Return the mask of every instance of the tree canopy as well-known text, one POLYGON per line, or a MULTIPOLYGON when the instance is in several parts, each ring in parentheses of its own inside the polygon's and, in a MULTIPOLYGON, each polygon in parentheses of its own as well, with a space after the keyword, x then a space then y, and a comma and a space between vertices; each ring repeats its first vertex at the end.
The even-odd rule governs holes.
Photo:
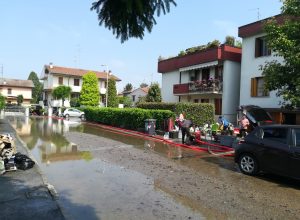
POLYGON ((40 82, 38 77, 36 73, 32 71, 29 75, 28 78, 28 80, 32 80, 33 84, 34 84, 34 88, 32 90, 32 98, 31 103, 37 103, 41 100, 43 87, 42 83, 40 82))
POLYGON ((160 88, 158 83, 152 83, 148 91, 148 93, 145 99, 146 102, 160 102, 162 101, 161 92, 160 88))
POLYGON ((133 87, 131 83, 127 83, 125 87, 124 86, 124 91, 130 91, 134 88, 133 87))
POLYGON ((52 91, 52 93, 53 97, 58 99, 62 99, 62 106, 64 106, 64 103, 65 99, 69 97, 71 93, 71 88, 69 86, 61 85, 57 87, 52 91))
POLYGON ((146 83, 141 83, 140 86, 140 88, 143 88, 148 87, 148 84, 146 83))
POLYGON ((280 62, 277 60, 268 61, 262 68, 265 81, 265 86, 269 91, 277 90, 277 96, 283 97, 282 105, 291 108, 300 107, 300 30, 300 22, 299 18, 300 14, 300 0, 283 0, 282 14, 285 18, 284 24, 280 24, 276 22, 276 19, 272 19, 267 22, 265 26, 265 29, 267 33, 267 41, 268 45, 275 55, 284 58, 284 62, 280 62))
POLYGON ((22 94, 20 95, 18 95, 17 98, 17 103, 19 106, 23 103, 24 99, 22 94))
POLYGON ((99 104, 100 99, 99 90, 98 80, 96 74, 93 72, 89 72, 83 75, 83 81, 80 96, 79 101, 81 105, 88 106, 98 106, 99 104))
POLYGON ((112 31, 115 36, 121 40, 122 43, 132 37, 137 38, 143 39, 144 35, 145 29, 149 32, 151 32, 153 27, 156 23, 155 16, 155 12, 159 17, 162 11, 165 14, 170 11, 170 6, 172 3, 175 7, 177 3, 173 0, 121 0, 117 1, 109 0, 98 0, 92 3, 91 10, 95 10, 98 15, 99 25, 103 25, 107 28, 112 31))

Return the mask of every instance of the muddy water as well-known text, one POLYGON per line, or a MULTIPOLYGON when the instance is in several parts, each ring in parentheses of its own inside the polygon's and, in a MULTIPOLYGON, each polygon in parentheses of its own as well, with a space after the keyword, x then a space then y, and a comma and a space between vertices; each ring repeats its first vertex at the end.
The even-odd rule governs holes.
POLYGON ((160 142, 128 136, 106 131, 97 127, 79 123, 73 120, 69 121, 64 121, 37 119, 11 118, 11 122, 36 159, 51 184, 53 184, 60 195, 60 203, 71 219, 225 219, 299 219, 300 201, 300 185, 297 181, 270 175, 251 177, 241 174, 230 157, 216 157, 200 151, 192 151, 168 145, 160 142))
POLYGON ((95 135, 106 138, 108 142, 101 150, 111 148, 115 143, 117 147, 126 148, 136 148, 165 156, 171 158, 176 158, 182 155, 193 156, 198 155, 181 149, 175 149, 160 142, 155 142, 148 140, 139 139, 128 136, 123 136, 94 127, 82 124, 76 120, 66 121, 50 119, 13 117, 9 119, 11 123, 15 128, 19 136, 27 145, 38 162, 40 167, 50 183, 54 185, 60 196, 59 202, 62 206, 70 219, 203 219, 202 213, 176 200, 170 195, 157 187, 153 178, 140 173, 100 159, 94 156, 87 146, 83 149, 79 149, 76 143, 70 143, 63 135, 69 132, 82 132, 95 135))

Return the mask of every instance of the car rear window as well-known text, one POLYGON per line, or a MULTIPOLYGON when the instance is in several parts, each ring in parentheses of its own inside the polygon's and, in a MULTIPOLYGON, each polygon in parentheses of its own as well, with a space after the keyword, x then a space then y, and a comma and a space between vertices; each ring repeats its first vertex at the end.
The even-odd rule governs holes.
POLYGON ((249 110, 247 116, 248 117, 251 119, 251 118, 255 119, 256 122, 262 122, 266 121, 267 122, 272 121, 272 119, 268 113, 263 109, 256 108, 252 108, 254 109, 249 110))
POLYGON ((287 128, 264 128, 263 130, 264 134, 263 135, 263 139, 267 139, 283 143, 287 143, 287 128))

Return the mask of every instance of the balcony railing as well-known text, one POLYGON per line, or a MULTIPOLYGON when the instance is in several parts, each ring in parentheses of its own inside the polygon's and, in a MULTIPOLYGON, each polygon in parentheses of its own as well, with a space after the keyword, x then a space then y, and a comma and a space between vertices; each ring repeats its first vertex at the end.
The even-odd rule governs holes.
POLYGON ((189 83, 181 84, 177 84, 173 86, 173 94, 179 94, 192 93, 207 94, 211 93, 218 94, 222 93, 222 82, 218 80, 214 79, 211 79, 207 81, 206 80, 198 81, 194 81, 189 83))

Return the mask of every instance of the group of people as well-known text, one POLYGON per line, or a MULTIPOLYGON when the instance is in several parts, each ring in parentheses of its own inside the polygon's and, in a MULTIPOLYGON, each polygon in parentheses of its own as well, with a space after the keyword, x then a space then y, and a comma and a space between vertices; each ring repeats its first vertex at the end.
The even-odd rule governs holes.
MULTIPOLYGON (((198 126, 194 124, 191 120, 185 119, 184 115, 181 113, 177 119, 177 125, 181 131, 182 135, 181 138, 182 140, 182 144, 189 143, 193 143, 195 139, 196 136, 200 134, 200 130, 198 126)), ((250 124, 248 119, 244 113, 240 119, 239 118, 240 129, 240 133, 242 137, 244 137, 248 134, 250 124)), ((219 130, 225 132, 229 132, 227 131, 233 130, 233 125, 223 116, 219 116, 218 120, 219 130)))

